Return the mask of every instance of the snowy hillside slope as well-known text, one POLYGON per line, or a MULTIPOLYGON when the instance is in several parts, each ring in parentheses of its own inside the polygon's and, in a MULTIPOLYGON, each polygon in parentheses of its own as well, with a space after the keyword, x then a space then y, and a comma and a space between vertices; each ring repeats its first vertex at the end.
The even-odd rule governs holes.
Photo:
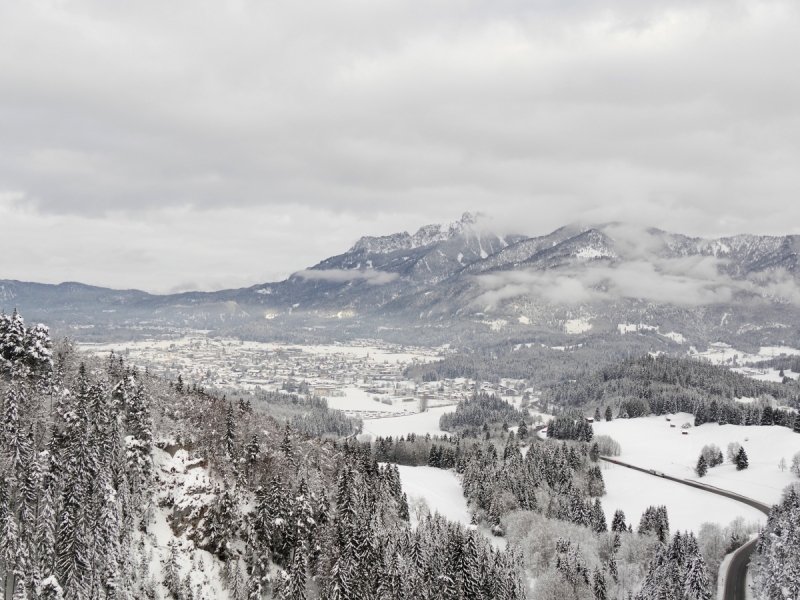
POLYGON ((671 531, 688 531, 699 532, 701 524, 709 522, 723 526, 740 516, 747 522, 759 522, 763 524, 765 520, 763 513, 740 502, 666 480, 659 479, 621 466, 604 463, 602 472, 606 488, 606 495, 601 498, 608 523, 611 523, 616 510, 622 510, 628 522, 633 524, 635 529, 646 509, 651 506, 663 505, 667 507, 671 531))
POLYGON ((632 419, 617 419, 610 422, 602 421, 594 425, 595 435, 609 435, 621 444, 622 452, 619 459, 644 468, 655 469, 675 477, 698 480, 694 471, 701 449, 708 444, 716 444, 725 454, 728 443, 739 443, 744 447, 749 459, 749 468, 738 472, 734 465, 728 462, 709 470, 702 483, 734 492, 770 505, 777 503, 785 487, 798 481, 798 477, 786 469, 781 471, 778 464, 783 457, 789 465, 793 455, 800 451, 800 436, 785 427, 724 425, 709 423, 688 429, 688 434, 682 435, 681 424, 693 422, 694 417, 686 412, 675 415, 655 416, 632 419))

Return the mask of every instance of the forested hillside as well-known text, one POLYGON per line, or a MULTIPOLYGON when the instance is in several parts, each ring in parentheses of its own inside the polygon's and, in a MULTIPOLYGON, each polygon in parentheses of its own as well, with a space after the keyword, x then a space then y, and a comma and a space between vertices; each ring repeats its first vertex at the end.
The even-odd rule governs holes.
POLYGON ((525 414, 501 398, 482 392, 459 402, 454 412, 444 414, 440 417, 439 425, 442 430, 449 431, 463 431, 470 428, 480 428, 487 424, 502 423, 514 425, 521 422, 525 414))
POLYGON ((494 550, 482 536, 433 515, 412 530, 408 523, 408 510, 395 467, 378 465, 368 447, 312 437, 242 404, 169 383, 126 366, 118 356, 99 362, 79 355, 68 341, 51 344, 45 327, 26 328, 18 314, 0 320, 3 433, 0 448, 0 557, 7 598, 75 599, 104 598, 219 598, 246 599, 465 597, 524 598, 524 591, 512 555, 494 550))
POLYGON ((800 387, 794 380, 780 384, 754 380, 725 368, 697 360, 647 355, 603 367, 588 376, 553 386, 543 393, 543 402, 558 407, 579 407, 584 409, 603 406, 615 407, 617 415, 630 417, 681 412, 694 413, 697 425, 707 422, 734 423, 746 425, 780 425, 792 428, 795 424, 795 412, 773 408, 771 403, 797 408, 800 397, 800 387), (762 399, 757 403, 738 403, 737 398, 762 399))
POLYGON ((800 498, 796 487, 788 490, 779 504, 773 507, 768 519, 766 527, 760 532, 758 544, 752 562, 752 573, 755 591, 761 598, 795 598, 800 597, 800 533, 800 498))
POLYGON ((463 377, 478 381, 499 382, 501 378, 526 380, 529 386, 540 387, 552 385, 564 380, 573 379, 591 374, 600 366, 623 360, 633 354, 644 354, 653 349, 663 348, 664 343, 649 336, 643 335, 635 338, 624 339, 620 336, 588 336, 576 344, 564 349, 556 349, 540 344, 517 344, 511 343, 489 347, 477 347, 471 352, 462 352, 448 356, 439 361, 427 363, 414 363, 405 370, 406 376, 424 381, 430 381, 463 377))

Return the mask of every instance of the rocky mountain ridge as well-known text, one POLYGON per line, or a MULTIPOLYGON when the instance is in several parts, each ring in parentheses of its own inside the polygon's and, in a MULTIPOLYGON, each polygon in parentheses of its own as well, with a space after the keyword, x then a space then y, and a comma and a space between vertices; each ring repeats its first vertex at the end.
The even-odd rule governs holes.
POLYGON ((412 236, 405 232, 383 237, 364 237, 343 254, 329 258, 282 281, 240 289, 158 296, 135 290, 118 291, 68 282, 57 286, 0 280, 0 304, 6 312, 18 307, 30 316, 81 337, 128 336, 185 328, 208 329, 252 339, 342 339, 354 337, 383 337, 418 343, 493 343, 499 340, 575 341, 576 336, 619 335, 619 324, 640 323, 679 333, 691 344, 725 341, 777 343, 800 338, 800 285, 798 267, 799 237, 740 235, 716 239, 695 238, 654 229, 632 229, 616 223, 588 227, 570 224, 544 236, 498 235, 481 228, 477 216, 467 213, 452 225, 427 225, 412 236))

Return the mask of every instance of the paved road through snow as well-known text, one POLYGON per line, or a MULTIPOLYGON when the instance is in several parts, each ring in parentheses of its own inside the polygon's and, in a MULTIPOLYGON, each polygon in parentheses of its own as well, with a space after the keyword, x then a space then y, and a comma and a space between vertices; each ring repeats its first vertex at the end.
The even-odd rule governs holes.
MULTIPOLYGON (((731 561, 725 582, 724 600, 746 600, 746 579, 749 562, 758 540, 753 540, 741 548, 731 561)), ((658 471, 647 469, 606 457, 600 457, 602 460, 649 474, 653 476, 662 478, 693 487, 739 501, 755 508, 769 515, 770 507, 757 501, 738 494, 689 480, 673 477, 658 471)))

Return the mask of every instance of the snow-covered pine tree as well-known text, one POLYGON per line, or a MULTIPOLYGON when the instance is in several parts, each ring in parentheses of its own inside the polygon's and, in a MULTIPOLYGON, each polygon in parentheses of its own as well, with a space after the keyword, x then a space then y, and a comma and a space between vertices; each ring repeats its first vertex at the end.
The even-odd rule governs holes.
POLYGON ((215 500, 207 512, 202 529, 204 534, 203 545, 208 551, 216 555, 223 560, 227 560, 230 552, 230 540, 236 534, 240 521, 238 504, 230 487, 226 484, 217 488, 217 494, 215 500))
POLYGON ((596 566, 593 573, 593 589, 592 589, 595 600, 606 600, 607 596, 606 583, 605 578, 600 570, 596 566))
POLYGON ((230 402, 228 408, 226 415, 226 420, 225 424, 226 428, 225 433, 225 449, 227 456, 231 459, 236 456, 236 425, 233 406, 230 402))
POLYGON ((749 464, 747 455, 743 447, 740 447, 735 457, 734 462, 736 466, 737 472, 748 468, 749 464))
POLYGON ((11 316, 6 315, 4 312, 0 313, 0 363, 4 368, 1 370, 17 371, 24 366, 25 360, 25 329, 24 322, 21 316, 15 307, 11 316))
POLYGON ((625 516, 623 510, 617 509, 614 514, 612 521, 611 530, 613 532, 623 532, 627 531, 627 526, 625 520, 625 516))
POLYGON ((701 478, 705 476, 708 469, 708 465, 705 458, 702 453, 699 457, 697 464, 695 468, 695 472, 697 476, 701 478))
POLYGON ((171 540, 168 544, 168 553, 166 559, 166 563, 164 566, 164 577, 163 584, 173 600, 182 600, 181 596, 183 585, 180 574, 180 566, 178 560, 178 553, 175 541, 171 540))
POLYGON ((608 530, 605 514, 599 499, 596 498, 592 510, 592 514, 591 521, 593 530, 598 533, 606 533, 608 530))
POLYGON ((772 508, 766 525, 759 535, 759 540, 751 565, 755 595, 760 598, 773 599, 796 598, 800 596, 800 556, 800 497, 794 487, 790 487, 780 502, 772 508))

